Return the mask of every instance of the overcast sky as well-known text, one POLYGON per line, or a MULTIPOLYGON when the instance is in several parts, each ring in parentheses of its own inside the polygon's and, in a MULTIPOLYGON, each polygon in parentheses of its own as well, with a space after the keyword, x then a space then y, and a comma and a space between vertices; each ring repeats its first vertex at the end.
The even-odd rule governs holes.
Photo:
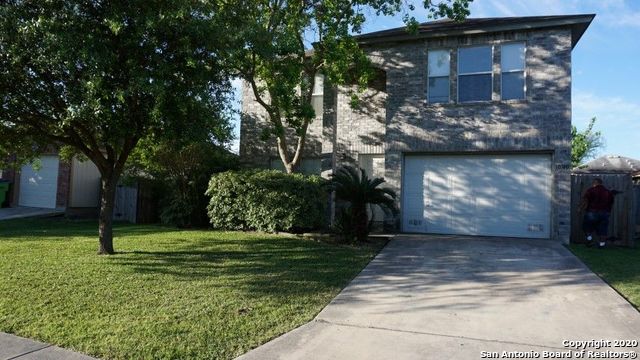
MULTIPOLYGON (((572 52, 572 121, 579 129, 583 129, 591 117, 597 117, 596 129, 602 131, 606 145, 599 154, 614 154, 640 159, 640 57, 640 1, 630 0, 487 0, 475 0, 471 6, 471 17, 498 17, 577 14, 596 14, 596 17, 572 52)), ((369 17, 365 32, 387 29, 403 25, 401 16, 393 18, 377 18, 369 17)), ((239 128, 236 120, 236 136, 239 137, 239 128)), ((423 1, 414 1, 418 6, 423 1)), ((237 139, 233 147, 237 150, 237 139)))

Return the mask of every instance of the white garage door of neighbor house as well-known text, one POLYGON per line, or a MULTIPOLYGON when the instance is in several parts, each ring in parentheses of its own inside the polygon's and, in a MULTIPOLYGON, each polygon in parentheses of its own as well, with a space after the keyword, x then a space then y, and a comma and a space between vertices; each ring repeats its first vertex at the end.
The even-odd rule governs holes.
POLYGON ((520 155, 467 155, 405 156, 403 186, 403 230, 409 232, 537 238, 550 238, 551 169, 550 156, 535 154, 520 155))
POLYGON ((30 164, 25 165, 21 168, 19 194, 19 205, 22 206, 48 208, 56 208, 57 187, 59 160, 58 156, 41 156, 40 163, 35 170, 34 165, 30 164))

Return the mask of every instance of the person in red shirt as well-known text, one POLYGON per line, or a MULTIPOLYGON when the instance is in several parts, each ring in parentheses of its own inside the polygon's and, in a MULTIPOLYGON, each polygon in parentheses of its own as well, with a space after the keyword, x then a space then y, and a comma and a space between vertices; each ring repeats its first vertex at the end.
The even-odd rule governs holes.
POLYGON ((584 217, 583 225, 584 231, 587 236, 587 246, 593 245, 593 235, 596 234, 599 238, 599 246, 603 248, 606 244, 609 220, 614 198, 613 192, 607 189, 600 178, 595 178, 592 183, 592 186, 587 190, 583 196, 582 208, 586 211, 584 217))

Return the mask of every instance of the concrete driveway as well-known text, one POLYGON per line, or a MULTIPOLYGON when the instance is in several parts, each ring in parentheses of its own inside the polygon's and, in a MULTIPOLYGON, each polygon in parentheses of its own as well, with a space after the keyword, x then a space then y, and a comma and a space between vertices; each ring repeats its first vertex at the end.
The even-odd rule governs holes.
POLYGON ((0 208, 0 220, 7 220, 23 218, 36 217, 47 217, 60 215, 64 214, 64 208, 52 209, 45 208, 25 207, 15 207, 13 208, 0 208))
MULTIPOLYGON (((253 359, 463 359, 500 358, 503 351, 521 351, 520 358, 530 354, 545 358, 545 351, 567 356, 567 350, 574 359, 578 349, 565 346, 562 341, 595 340, 640 340, 640 313, 561 245, 547 240, 500 239, 446 236, 401 236, 395 238, 313 321, 266 344, 240 357, 244 360, 253 359)), ((615 356, 607 352, 640 351, 638 347, 625 348, 592 344, 589 348, 606 358, 615 356)))

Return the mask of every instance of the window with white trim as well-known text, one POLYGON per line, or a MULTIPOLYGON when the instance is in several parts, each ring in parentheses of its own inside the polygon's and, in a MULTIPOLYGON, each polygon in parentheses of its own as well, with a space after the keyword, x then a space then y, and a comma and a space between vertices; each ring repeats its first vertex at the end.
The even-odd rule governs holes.
POLYGON ((324 80, 324 76, 321 74, 316 74, 314 78, 314 84, 312 94, 311 104, 315 112, 315 118, 322 118, 323 114, 323 98, 324 80))
POLYGON ((492 46, 477 46, 458 49, 458 102, 490 101, 492 96, 492 50, 492 46))
POLYGON ((428 80, 427 97, 429 103, 441 103, 449 101, 449 95, 450 81, 449 77, 450 73, 450 54, 449 50, 433 50, 428 52, 428 80))
POLYGON ((510 43, 501 45, 501 100, 520 99, 525 99, 525 43, 510 43))

